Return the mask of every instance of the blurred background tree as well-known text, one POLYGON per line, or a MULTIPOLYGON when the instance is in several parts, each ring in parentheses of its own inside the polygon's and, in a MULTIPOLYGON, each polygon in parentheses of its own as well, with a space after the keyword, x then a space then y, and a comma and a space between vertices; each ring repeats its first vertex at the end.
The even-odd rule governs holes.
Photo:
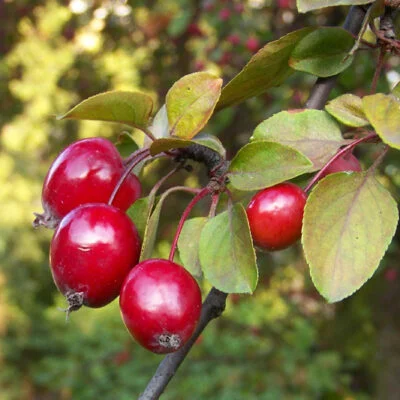
MULTIPOLYGON (((61 399, 131 399, 139 395, 161 358, 139 348, 128 335, 120 319, 117 301, 101 310, 82 309, 67 322, 58 308, 64 306, 64 299, 57 293, 48 268, 48 248, 52 233, 43 229, 34 232, 31 226, 34 211, 41 212, 40 193, 45 173, 58 152, 69 143, 82 137, 103 136, 117 142, 125 127, 105 123, 67 121, 57 122, 55 118, 89 96, 111 89, 140 90, 151 94, 159 107, 169 87, 183 74, 207 69, 223 77, 226 82, 240 70, 255 52, 267 42, 298 28, 311 25, 340 25, 347 10, 337 7, 303 15, 297 15, 294 0, 201 1, 197 0, 130 1, 110 0, 1 0, 0 5, 0 387, 0 400, 61 399)), ((180 399, 395 399, 400 398, 400 318, 399 237, 398 233, 375 277, 353 296, 337 305, 328 305, 313 289, 305 263, 297 247, 272 254, 259 254, 260 282, 254 297, 230 295, 226 313, 204 333, 163 398, 180 399)), ((296 73, 285 84, 243 104, 218 113, 206 128, 209 132, 219 136, 232 155, 246 142, 257 124, 277 111, 302 107, 315 77, 296 73)), ((377 54, 360 53, 354 64, 342 75, 332 96, 347 92, 363 95, 369 91, 377 54)), ((187 199, 177 197, 164 209, 157 253, 165 258, 180 213, 187 199)), ((399 198, 400 160, 391 152, 381 172, 381 180, 399 198)), ((388 57, 378 89, 386 93, 400 78, 398 58, 388 57)), ((165 164, 161 163, 143 173, 145 193, 156 182, 165 164)), ((375 155, 362 146, 357 155, 366 167, 375 155)), ((191 184, 203 178, 181 173, 177 178, 191 184)))

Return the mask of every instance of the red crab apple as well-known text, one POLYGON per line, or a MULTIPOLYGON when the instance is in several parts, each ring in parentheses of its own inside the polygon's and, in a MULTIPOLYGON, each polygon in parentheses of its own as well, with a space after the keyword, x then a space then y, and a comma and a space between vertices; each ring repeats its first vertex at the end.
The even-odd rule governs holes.
POLYGON ((219 65, 226 65, 231 63, 233 56, 233 54, 231 52, 225 51, 221 56, 220 60, 218 62, 219 65))
POLYGON ((50 251, 50 266, 54 281, 61 293, 66 296, 69 305, 67 312, 78 309, 82 305, 95 308, 106 305, 118 296, 124 280, 130 271, 138 262, 140 251, 140 239, 135 226, 125 213, 114 207, 99 203, 83 205, 73 210, 62 219, 55 232, 51 242, 50 251))
POLYGON ((291 8, 293 4, 292 0, 278 0, 278 4, 277 2, 279 8, 282 9, 286 9, 291 8))
POLYGON ((194 70, 197 71, 201 71, 205 69, 205 65, 204 61, 200 60, 196 60, 194 63, 194 70))
POLYGON ((262 190, 255 194, 248 205, 246 209, 251 232, 255 245, 264 250, 276 250, 283 249, 290 246, 299 239, 301 235, 302 221, 304 208, 306 201, 306 195, 300 187, 289 182, 285 182, 262 190))
POLYGON ((246 47, 249 51, 254 53, 258 51, 260 47, 260 45, 259 41, 256 37, 252 36, 248 38, 245 44, 246 47))
POLYGON ((215 4, 213 2, 209 1, 210 2, 206 2, 203 6, 203 7, 206 12, 210 12, 214 10, 215 8, 215 4))
POLYGON ((187 28, 187 32, 189 36, 194 37, 203 37, 204 35, 203 31, 201 29, 198 24, 194 23, 191 23, 187 28))
POLYGON ((233 33, 228 36, 226 40, 232 45, 235 46, 240 44, 241 40, 239 35, 235 33, 233 33))
POLYGON ((155 353, 168 353, 176 351, 186 343, 192 335, 197 324, 201 310, 201 293, 198 285, 194 278, 181 266, 173 262, 162 259, 149 259, 138 264, 135 268, 131 270, 122 287, 120 297, 120 307, 123 320, 130 333, 142 346, 155 353))
POLYGON ((244 12, 244 5, 242 3, 238 3, 234 5, 234 10, 238 13, 240 14, 244 12))
POLYGON ((346 154, 334 160, 321 175, 320 179, 330 174, 338 172, 349 172, 353 171, 357 172, 361 172, 362 170, 359 160, 351 153, 346 153, 346 154))
POLYGON ((231 12, 229 8, 222 8, 219 12, 219 18, 221 21, 225 21, 229 20, 231 16, 231 12))
MULTIPOLYGON (((33 225, 44 225, 51 228, 55 227, 63 216, 80 205, 87 203, 107 203, 118 181, 124 172, 123 162, 116 148, 109 140, 102 138, 90 138, 75 142, 62 151, 52 164, 45 179, 42 192, 42 204, 45 211, 43 215, 38 215, 33 225)), ((121 186, 112 205, 124 211, 141 195, 141 185, 139 179, 131 173, 121 186)))

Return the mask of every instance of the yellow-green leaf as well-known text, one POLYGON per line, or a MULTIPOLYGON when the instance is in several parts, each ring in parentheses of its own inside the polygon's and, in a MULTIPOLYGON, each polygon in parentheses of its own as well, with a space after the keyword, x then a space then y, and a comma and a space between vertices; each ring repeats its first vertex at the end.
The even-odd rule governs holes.
POLYGON ((338 173, 329 175, 317 184, 309 196, 304 213, 302 239, 306 259, 310 267, 311 276, 318 291, 330 302, 339 301, 355 292, 370 278, 377 268, 395 232, 398 220, 398 212, 396 203, 389 193, 375 178, 369 171, 362 173, 338 173))
POLYGON ((310 159, 313 163, 313 169, 317 170, 322 168, 337 151, 340 147, 346 143, 342 136, 340 128, 336 121, 325 111, 317 110, 304 110, 296 113, 283 111, 274 115, 261 123, 257 126, 251 139, 252 142, 262 140, 279 143, 292 148, 300 152, 310 159))
POLYGON ((222 80, 208 72, 199 72, 184 76, 174 84, 168 92, 166 98, 166 106, 171 136, 176 136, 185 139, 191 139, 206 125, 213 112, 221 92, 222 80))
POLYGON ((355 127, 361 127, 365 126, 369 124, 362 107, 362 99, 359 97, 352 94, 345 94, 334 99, 329 102, 325 107, 326 111, 336 118, 340 122, 348 126, 355 127))
POLYGON ((178 240, 178 246, 180 258, 184 267, 193 275, 196 277, 200 277, 202 274, 201 266, 199 256, 199 243, 202 230, 208 219, 207 217, 198 217, 187 220, 184 225, 178 240))
POLYGON ((400 101, 393 95, 375 94, 363 98, 362 102, 364 111, 371 124, 383 142, 396 149, 400 149, 400 101))
POLYGON ((59 118, 60 119, 96 120, 114 122, 120 123, 135 127, 146 127, 149 121, 153 106, 153 102, 150 96, 139 92, 115 91, 110 91, 93 96, 83 101, 59 118))

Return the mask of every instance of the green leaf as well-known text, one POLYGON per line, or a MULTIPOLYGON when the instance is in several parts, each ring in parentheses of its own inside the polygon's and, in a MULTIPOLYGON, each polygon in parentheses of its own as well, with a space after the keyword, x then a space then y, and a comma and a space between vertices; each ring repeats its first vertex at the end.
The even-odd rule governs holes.
POLYGON ((192 74, 186 75, 175 83, 168 92, 166 98, 166 106, 170 129, 170 135, 179 137, 185 139, 190 139, 196 135, 207 123, 213 112, 221 92, 222 80, 208 72, 198 72, 192 74))
POLYGON ((184 33, 191 21, 193 17, 193 10, 181 8, 179 12, 175 13, 173 17, 169 23, 167 29, 168 35, 172 37, 176 37, 184 33))
POLYGON ((355 127, 362 127, 370 124, 366 117, 363 110, 362 105, 362 99, 359 97, 352 94, 345 94, 334 99, 329 102, 325 107, 326 111, 336 118, 340 122, 348 126, 355 127))
POLYGON ((309 73, 321 77, 328 77, 340 73, 352 63, 353 56, 347 57, 354 44, 354 40, 351 34, 342 28, 334 27, 328 27, 318 29, 304 37, 297 45, 294 49, 289 60, 289 64, 293 69, 309 73))
POLYGON ((160 196, 156 206, 153 211, 154 202, 155 204, 156 198, 155 193, 150 193, 149 197, 148 217, 144 232, 140 257, 140 261, 147 260, 145 259, 151 258, 155 244, 159 221, 162 207, 165 200, 170 194, 182 189, 179 187, 172 187, 166 191, 160 196))
POLYGON ((209 219, 205 217, 199 217, 187 220, 184 225, 178 240, 178 246, 179 250, 180 258, 184 267, 193 275, 197 277, 201 277, 202 273, 199 256, 199 243, 202 230, 204 226, 209 219))
POLYGON ((289 58, 296 44, 305 36, 316 28, 308 27, 290 33, 273 42, 267 44, 254 55, 239 74, 234 77, 222 90, 221 97, 217 105, 218 110, 241 102, 252 97, 257 96, 265 92, 270 88, 279 85, 285 81, 293 72, 288 63, 289 58))
POLYGON ((143 237, 141 252, 140 257, 140 261, 142 261, 151 258, 155 244, 158 227, 162 205, 165 198, 161 197, 155 208, 153 212, 148 219, 147 223, 143 237))
POLYGON ((400 149, 400 101, 395 98, 394 96, 381 94, 377 94, 364 97, 362 101, 364 111, 371 124, 383 142, 396 149, 400 149))
POLYGON ((141 238, 143 238, 150 213, 154 203, 154 198, 153 200, 149 197, 145 197, 139 199, 135 201, 131 207, 127 211, 128 215, 134 223, 138 231, 141 238))
POLYGON ((153 135, 156 139, 168 137, 169 135, 169 126, 166 105, 164 104, 159 110, 155 116, 151 124, 148 129, 153 135))
POLYGON ((69 119, 92 120, 115 122, 124 124, 135 127, 145 127, 149 120, 153 106, 153 102, 150 96, 139 92, 111 91, 96 95, 87 99, 80 103, 64 115, 59 117, 59 119, 69 119))
POLYGON ((304 213, 302 239, 306 259, 310 267, 311 276, 318 291, 330 302, 340 301, 360 288, 372 275, 377 268, 395 232, 398 219, 398 213, 396 203, 386 189, 368 172, 362 173, 338 173, 329 175, 318 183, 308 198, 304 213))
POLYGON ((176 148, 182 148, 187 147, 194 143, 190 140, 188 140, 176 138, 169 137, 171 138, 163 138, 153 141, 150 147, 150 154, 153 156, 160 153, 176 148))
POLYGON ((150 154, 154 156, 155 155, 172 149, 179 148, 184 148, 196 143, 200 145, 211 149, 220 154, 225 159, 226 151, 221 142, 215 136, 203 133, 200 133, 190 140, 183 139, 172 137, 167 138, 163 138, 153 141, 150 147, 150 154))
POLYGON ((256 128, 251 139, 253 141, 260 140, 264 140, 272 142, 277 142, 292 148, 302 153, 312 161, 314 170, 321 169, 346 141, 342 139, 341 131, 335 120, 324 111, 316 110, 304 110, 296 113, 293 113, 284 111, 276 114, 259 124, 256 128))
POLYGON ((115 144, 118 150, 122 157, 127 157, 130 155, 139 148, 137 144, 133 138, 130 134, 126 132, 122 132, 118 137, 116 142, 115 144))
POLYGON ((258 274, 255 253, 245 210, 241 204, 237 203, 226 211, 209 220, 202 229, 199 246, 199 253, 201 265, 205 278, 214 286, 218 289, 227 293, 251 293, 255 290, 258 278, 258 274))
POLYGON ((227 176, 234 187, 240 190, 257 190, 274 185, 302 174, 308 172, 312 169, 312 164, 309 159, 297 151, 289 147, 277 143, 262 141, 257 141, 244 146, 236 155, 230 165, 227 176))
MULTIPOLYGON (((140 261, 142 261, 151 258, 155 244, 158 227, 161 211, 163 203, 169 194, 173 192, 175 188, 172 188, 161 195, 157 204, 150 216, 148 217, 143 238, 141 252, 140 257, 140 261)), ((155 198, 150 200, 154 205, 155 198)), ((150 207, 150 212, 153 207, 150 207)))
POLYGON ((297 0, 298 12, 305 13, 311 10, 319 9, 327 7, 343 5, 349 5, 367 4, 372 2, 375 0, 297 0))

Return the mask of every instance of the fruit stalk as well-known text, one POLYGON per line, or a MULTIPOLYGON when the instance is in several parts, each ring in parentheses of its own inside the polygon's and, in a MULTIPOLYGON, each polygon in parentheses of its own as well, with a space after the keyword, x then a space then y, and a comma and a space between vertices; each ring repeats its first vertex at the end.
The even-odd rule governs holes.
POLYGON ((108 202, 109 205, 113 205, 112 204, 121 186, 125 180, 129 175, 134 167, 149 156, 150 153, 148 149, 145 149, 145 150, 139 153, 127 166, 123 174, 117 183, 112 193, 108 202))
POLYGON ((305 193, 308 193, 313 186, 320 178, 324 173, 329 166, 336 160, 341 157, 346 153, 350 151, 356 146, 361 143, 369 141, 372 139, 378 138, 378 137, 375 132, 372 132, 367 135, 350 143, 350 144, 344 147, 333 156, 328 162, 311 180, 304 190, 305 193))
POLYGON ((199 192, 190 202, 184 211, 179 222, 173 241, 171 247, 171 249, 169 257, 169 261, 173 262, 174 256, 176 251, 178 240, 184 224, 194 206, 203 198, 207 196, 209 194, 209 190, 207 186, 199 192))

